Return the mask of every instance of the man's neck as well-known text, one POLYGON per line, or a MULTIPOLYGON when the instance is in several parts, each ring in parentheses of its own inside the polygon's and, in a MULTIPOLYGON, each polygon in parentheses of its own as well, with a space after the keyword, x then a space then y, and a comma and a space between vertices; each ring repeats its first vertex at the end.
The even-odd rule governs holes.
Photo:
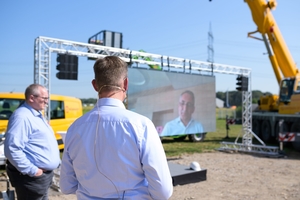
POLYGON ((179 119, 181 120, 181 122, 185 125, 183 126, 187 126, 191 120, 192 119, 186 120, 179 119))
POLYGON ((126 96, 125 97, 126 93, 125 94, 124 96, 124 92, 122 91, 113 91, 111 92, 104 92, 98 95, 99 97, 99 99, 104 98, 112 98, 117 99, 121 101, 125 101, 123 100, 127 97, 126 96))

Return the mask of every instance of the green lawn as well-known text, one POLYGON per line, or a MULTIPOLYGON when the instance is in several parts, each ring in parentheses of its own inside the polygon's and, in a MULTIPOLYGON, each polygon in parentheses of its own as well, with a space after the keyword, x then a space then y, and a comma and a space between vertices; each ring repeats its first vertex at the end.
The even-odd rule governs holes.
POLYGON ((216 132, 208 132, 205 137, 204 141, 200 142, 190 142, 188 138, 188 137, 183 141, 182 142, 178 142, 171 138, 164 138, 162 142, 166 153, 167 157, 178 156, 182 154, 197 153, 208 152, 212 152, 216 150, 216 149, 220 147, 220 142, 225 141, 230 142, 234 142, 238 135, 239 133, 241 137, 242 135, 241 130, 242 132, 242 125, 232 125, 230 126, 230 130, 228 130, 228 135, 229 139, 225 139, 226 135, 227 137, 225 119, 218 119, 216 122, 216 132))
MULTIPOLYGON (((167 157, 174 157, 186 154, 198 153, 218 151, 216 150, 221 147, 221 142, 225 141, 228 142, 235 142, 236 138, 239 137, 238 143, 242 143, 242 138, 243 134, 242 129, 242 125, 229 125, 230 130, 228 130, 228 135, 229 139, 225 138, 227 134, 225 119, 216 119, 216 132, 208 132, 203 142, 190 142, 187 136, 184 141, 176 141, 172 138, 164 138, 162 142, 166 153, 167 157)), ((83 110, 83 114, 92 109, 92 107, 86 107, 83 110)), ((277 142, 266 145, 275 146, 279 146, 279 142, 277 142)), ((257 140, 253 137, 253 144, 261 144, 257 140)), ((291 148, 288 147, 283 150, 287 152, 293 151, 291 148)), ((216 116, 220 116, 220 109, 216 109, 216 116)), ((226 110, 230 113, 230 108, 229 110, 224 108, 222 112, 226 110)))

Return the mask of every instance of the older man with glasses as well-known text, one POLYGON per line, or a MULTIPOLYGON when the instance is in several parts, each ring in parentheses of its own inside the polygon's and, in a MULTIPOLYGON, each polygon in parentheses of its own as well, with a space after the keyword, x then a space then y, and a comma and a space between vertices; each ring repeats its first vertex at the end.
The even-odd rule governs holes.
POLYGON ((7 173, 12 186, 15 188, 18 200, 48 200, 48 190, 52 183, 53 175, 53 170, 59 166, 60 160, 58 145, 52 129, 48 123, 44 118, 41 111, 44 110, 45 106, 48 104, 49 98, 47 89, 41 85, 37 84, 33 84, 28 86, 25 92, 25 102, 18 108, 14 112, 10 118, 7 129, 4 147, 5 155, 7 158, 7 173))

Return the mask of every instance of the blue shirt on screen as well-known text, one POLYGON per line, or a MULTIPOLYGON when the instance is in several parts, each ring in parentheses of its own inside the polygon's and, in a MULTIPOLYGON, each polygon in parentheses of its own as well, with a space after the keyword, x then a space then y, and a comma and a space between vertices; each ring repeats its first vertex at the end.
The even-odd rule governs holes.
POLYGON ((42 115, 42 113, 34 109, 29 105, 26 102, 19 107, 19 108, 15 110, 11 117, 10 117, 6 133, 5 134, 4 149, 5 155, 12 165, 14 165, 22 174, 26 174, 30 176, 34 176, 37 172, 38 168, 45 170, 51 170, 55 169, 59 166, 60 162, 60 158, 58 145, 54 134, 52 129, 42 115))
POLYGON ((192 119, 188 124, 186 127, 182 122, 179 117, 173 120, 166 123, 160 136, 173 136, 178 135, 189 134, 204 133, 203 128, 201 123, 197 121, 192 119))
POLYGON ((126 109, 123 103, 119 100, 111 98, 102 98, 97 101, 97 106, 80 118, 75 121, 68 130, 65 139, 65 147, 63 155, 60 176, 60 188, 63 193, 68 194, 76 194, 78 199, 83 199, 96 200, 108 198, 118 198, 122 199, 139 200, 157 199, 162 200, 170 198, 173 191, 172 178, 168 166, 164 150, 157 132, 153 124, 148 118, 133 112, 126 109))

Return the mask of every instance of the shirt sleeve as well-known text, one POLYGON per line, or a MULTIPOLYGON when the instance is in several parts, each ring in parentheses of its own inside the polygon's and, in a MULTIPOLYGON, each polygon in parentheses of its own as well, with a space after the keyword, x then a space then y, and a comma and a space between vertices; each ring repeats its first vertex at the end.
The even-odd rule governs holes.
POLYGON ((11 164, 17 168, 20 172, 24 174, 28 174, 29 176, 33 176, 37 173, 38 168, 30 162, 24 152, 26 142, 30 139, 27 137, 29 137, 28 133, 32 131, 30 129, 30 125, 29 120, 21 116, 13 115, 12 115, 9 121, 7 130, 5 135, 4 146, 4 150, 6 158, 10 161, 11 164))
POLYGON ((143 168, 146 178, 148 182, 148 188, 149 192, 153 199, 157 199, 162 200, 170 198, 173 192, 173 188, 172 179, 168 165, 166 156, 161 142, 157 132, 152 122, 149 120, 146 128, 145 129, 145 140, 144 140, 141 158, 143 168))
POLYGON ((67 134, 69 133, 72 126, 71 126, 69 130, 67 132, 65 140, 65 145, 63 154, 62 159, 61 167, 60 172, 60 188, 62 193, 65 194, 75 194, 78 187, 78 181, 76 177, 76 176, 68 150, 69 150, 68 145, 69 147, 69 140, 68 136, 70 136, 73 134, 67 134))
POLYGON ((170 122, 167 122, 163 128, 163 130, 161 134, 161 136, 169 136, 170 134, 170 122))

